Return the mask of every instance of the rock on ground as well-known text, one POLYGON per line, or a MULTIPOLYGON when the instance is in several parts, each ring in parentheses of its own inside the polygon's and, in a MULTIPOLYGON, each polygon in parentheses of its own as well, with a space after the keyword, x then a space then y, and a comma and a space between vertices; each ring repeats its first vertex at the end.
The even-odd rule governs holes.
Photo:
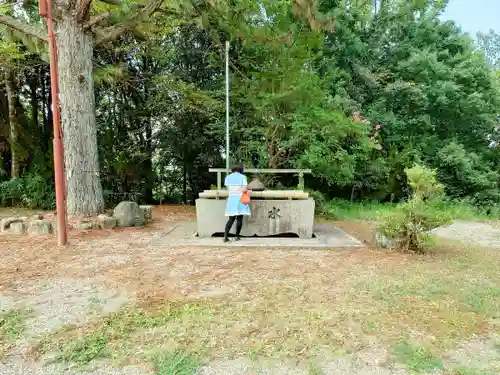
POLYGON ((146 221, 151 221, 152 219, 152 212, 153 206, 149 205, 140 205, 142 206, 138 206, 143 210, 144 216, 146 221))
POLYGON ((93 229, 94 225, 92 221, 87 221, 81 220, 74 224, 74 228, 84 230, 88 230, 93 229))
POLYGON ((0 221, 0 232, 5 232, 9 230, 12 226, 13 224, 20 223, 25 223, 25 218, 9 217, 7 218, 5 218, 0 221))
POLYGON ((33 236, 41 236, 51 234, 53 231, 53 227, 51 222, 47 220, 34 220, 29 222, 27 230, 28 235, 33 236))
POLYGON ((114 217, 109 216, 105 215, 99 215, 98 217, 98 221, 100 228, 106 229, 115 228, 117 225, 117 219, 114 217))
POLYGON ((145 224, 144 212, 137 203, 129 201, 125 201, 120 203, 116 206, 114 210, 113 215, 117 220, 119 227, 126 227, 141 226, 145 224))
POLYGON ((22 221, 17 222, 11 223, 10 228, 10 232, 18 234, 23 234, 25 233, 27 229, 27 225, 26 222, 22 221))

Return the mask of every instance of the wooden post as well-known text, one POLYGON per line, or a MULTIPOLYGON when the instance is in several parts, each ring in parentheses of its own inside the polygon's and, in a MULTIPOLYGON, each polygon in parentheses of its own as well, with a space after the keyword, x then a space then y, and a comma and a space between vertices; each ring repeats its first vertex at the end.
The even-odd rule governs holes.
POLYGON ((298 187, 300 190, 304 190, 305 185, 304 184, 304 174, 305 173, 301 172, 299 174, 299 182, 298 187))

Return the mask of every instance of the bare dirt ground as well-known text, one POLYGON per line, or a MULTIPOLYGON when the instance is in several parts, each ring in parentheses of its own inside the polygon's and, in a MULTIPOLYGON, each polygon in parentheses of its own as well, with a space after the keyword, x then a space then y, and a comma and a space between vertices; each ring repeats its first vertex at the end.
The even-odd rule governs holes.
POLYGON ((366 249, 312 250, 152 246, 151 238, 166 231, 178 221, 194 219, 194 208, 179 206, 155 207, 153 223, 143 229, 70 231, 70 247, 58 248, 55 237, 40 238, 0 235, 0 374, 51 375, 76 364, 70 374, 83 374, 81 367, 92 365, 91 375, 138 374, 191 374, 220 375, 259 374, 403 375, 411 372, 458 375, 497 374, 500 368, 497 313, 500 309, 500 255, 495 251, 450 243, 441 245, 434 254, 423 256, 371 249, 371 223, 337 222, 337 226, 366 243, 366 249), (180 360, 172 354, 184 353, 180 360))

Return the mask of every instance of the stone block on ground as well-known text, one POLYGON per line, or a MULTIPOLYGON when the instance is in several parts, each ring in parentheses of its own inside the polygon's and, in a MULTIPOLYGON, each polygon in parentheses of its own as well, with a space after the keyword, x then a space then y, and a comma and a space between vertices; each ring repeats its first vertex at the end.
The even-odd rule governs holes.
POLYGON ((26 222, 27 218, 25 217, 7 217, 7 218, 0 220, 0 232, 7 232, 20 233, 24 233, 18 229, 24 225, 24 228, 26 228, 26 222), (13 230, 12 228, 13 226, 17 227, 13 230))
POLYGON ((105 215, 99 215, 98 218, 98 223, 100 228, 105 229, 115 228, 117 225, 117 219, 114 217, 109 216, 105 215))
POLYGON ((18 234, 22 234, 26 233, 27 229, 27 223, 24 221, 19 221, 17 222, 11 223, 9 232, 18 234))
POLYGON ((51 222, 46 220, 33 220, 28 223, 27 231, 28 235, 33 236, 41 236, 51 234, 53 231, 53 227, 51 222))
POLYGON ((2 219, 0 222, 0 232, 7 232, 10 227, 10 225, 18 220, 18 218, 14 217, 9 217, 2 219))
POLYGON ((84 230, 89 230, 94 228, 94 223, 90 220, 80 220, 74 224, 73 227, 77 229, 84 230))
POLYGON ((144 213, 144 217, 146 221, 147 222, 148 222, 152 220, 152 210, 153 206, 149 205, 140 205, 141 211, 142 209, 144 213))
POLYGON ((113 215, 117 220, 118 227, 124 227, 143 226, 145 223, 144 211, 141 209, 137 203, 129 201, 123 201, 116 206, 114 210, 113 215))

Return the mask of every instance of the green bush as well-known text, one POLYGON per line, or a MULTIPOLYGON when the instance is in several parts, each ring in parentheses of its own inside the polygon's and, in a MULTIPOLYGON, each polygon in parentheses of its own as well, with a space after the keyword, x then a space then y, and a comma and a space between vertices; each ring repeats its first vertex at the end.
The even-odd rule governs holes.
POLYGON ((481 206, 494 205, 500 202, 500 191, 498 188, 500 181, 500 176, 495 167, 481 156, 473 152, 467 151, 463 145, 455 142, 451 142, 440 150, 437 155, 436 162, 439 181, 445 184, 448 197, 461 199, 466 198, 470 199, 472 203, 481 206))
POLYGON ((379 226, 378 231, 385 236, 394 240, 398 248, 407 251, 413 251, 422 252, 429 237, 428 231, 447 223, 451 219, 448 215, 444 215, 443 211, 436 209, 436 203, 442 196, 444 186, 436 181, 436 171, 416 164, 413 168, 405 169, 409 184, 412 189, 412 194, 408 202, 399 205, 392 215, 386 217, 379 226))
POLYGON ((52 181, 49 181, 44 177, 38 174, 29 174, 20 178, 14 179, 8 181, 0 182, 0 206, 18 206, 33 209, 37 208, 44 209, 53 209, 55 206, 55 193, 52 181))
POLYGON ((309 189, 305 189, 314 200, 315 202, 315 213, 318 215, 323 215, 327 214, 327 201, 325 197, 321 192, 309 189))

